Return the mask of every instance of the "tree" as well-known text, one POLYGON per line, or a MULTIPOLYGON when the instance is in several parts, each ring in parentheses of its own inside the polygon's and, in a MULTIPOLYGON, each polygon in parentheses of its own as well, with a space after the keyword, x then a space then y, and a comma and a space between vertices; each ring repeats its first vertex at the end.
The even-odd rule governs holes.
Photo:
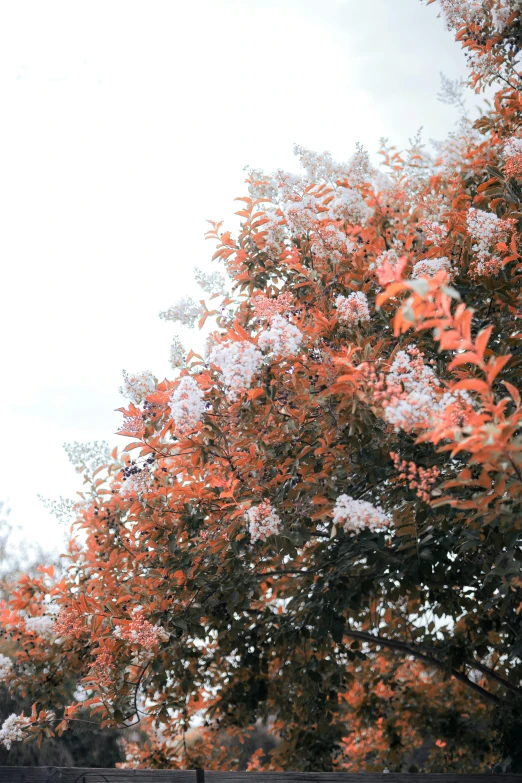
POLYGON ((145 747, 129 746, 128 763, 155 766, 237 766, 235 746, 211 741, 217 731, 235 739, 264 724, 278 742, 273 751, 252 754, 250 768, 318 770, 481 770, 494 767, 521 771, 522 598, 520 528, 522 486, 520 296, 521 255, 522 95, 515 64, 522 40, 518 3, 443 0, 442 13, 470 55, 471 81, 477 90, 500 79, 493 108, 472 126, 465 121, 431 160, 418 137, 404 155, 383 144, 383 165, 376 170, 361 147, 346 165, 297 147, 303 175, 250 171, 238 237, 213 223, 208 237, 218 243, 214 257, 227 269, 229 287, 216 275, 197 273, 210 305, 182 299, 161 317, 188 324, 216 319, 203 356, 185 352, 176 337, 170 355, 178 376, 158 383, 150 372, 125 376, 122 434, 132 439, 123 452, 89 469, 64 577, 56 579, 51 568, 23 578, 3 609, 3 625, 16 649, 2 676, 9 686, 35 701, 31 717, 13 718, 2 728, 3 741, 65 730, 86 706, 102 726, 145 725, 151 737, 145 747), (88 698, 72 705, 62 685, 65 675, 81 683, 88 698))

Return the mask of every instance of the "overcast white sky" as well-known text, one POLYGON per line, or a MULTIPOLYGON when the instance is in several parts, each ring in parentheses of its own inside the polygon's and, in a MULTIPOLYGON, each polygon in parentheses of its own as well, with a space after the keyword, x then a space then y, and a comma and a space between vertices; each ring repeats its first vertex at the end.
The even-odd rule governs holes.
MULTIPOLYGON (((190 280, 193 266, 209 267, 212 246, 203 240, 207 219, 229 219, 237 207, 233 197, 244 194, 244 164, 269 170, 294 167, 293 142, 348 160, 358 140, 375 156, 382 135, 401 147, 423 125, 426 137, 442 138, 454 127, 455 111, 437 101, 440 70, 452 79, 465 73, 463 53, 437 17, 437 3, 427 7, 418 0, 66 0, 20 0, 0 5, 0 214, 2 381, 0 385, 3 437, 0 452, 0 498, 10 501, 13 522, 23 527, 25 538, 58 547, 64 531, 35 497, 72 497, 82 485, 62 450, 63 441, 104 439, 123 446, 126 440, 118 436, 121 372, 149 369, 161 378, 169 374, 168 351, 174 328, 156 317, 181 295, 199 292, 190 280)), ((191 337, 179 331, 188 347, 191 337)))

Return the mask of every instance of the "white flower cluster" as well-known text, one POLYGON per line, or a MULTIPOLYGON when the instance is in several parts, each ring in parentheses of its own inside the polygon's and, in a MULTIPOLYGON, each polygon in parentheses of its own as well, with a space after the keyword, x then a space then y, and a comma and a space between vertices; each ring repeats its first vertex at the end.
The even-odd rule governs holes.
POLYGON ((329 205, 331 215, 334 219, 346 221, 352 224, 364 226, 373 211, 367 204, 359 191, 353 188, 340 188, 334 198, 329 205))
POLYGON ((434 277, 440 270, 445 270, 450 279, 453 273, 453 268, 450 260, 446 257, 441 257, 439 258, 431 258, 423 259, 415 263, 412 270, 412 278, 429 277, 434 277))
MULTIPOLYGON (((403 429, 408 432, 432 418, 438 408, 439 398, 435 391, 435 387, 440 387, 440 382, 431 368, 425 365, 419 356, 412 359, 412 355, 406 351, 399 351, 396 355, 386 379, 388 386, 398 388, 403 387, 403 393, 394 395, 389 404, 385 407, 384 417, 387 422, 393 425, 396 431, 403 429)), ((412 349, 413 345, 407 348, 412 349)))
POLYGON ((260 505, 252 507, 245 512, 245 517, 248 523, 248 528, 251 538, 251 542, 254 543, 259 540, 264 541, 269 536, 278 534, 281 527, 281 519, 271 505, 269 501, 263 501, 260 505))
POLYGON ((440 0, 444 20, 448 30, 458 29, 476 20, 479 15, 483 10, 483 4, 481 0, 440 0))
POLYGON ((463 409, 473 404, 470 395, 464 391, 449 392, 441 393, 436 390, 441 388, 440 381, 433 370, 424 364, 421 353, 411 344, 406 351, 399 351, 396 355, 386 379, 391 395, 384 408, 384 418, 397 431, 402 430, 409 432, 419 427, 428 425, 435 426, 443 420, 449 409, 459 408, 463 409))
POLYGON ((170 365, 173 370, 184 368, 187 354, 186 350, 178 336, 174 336, 170 349, 169 360, 170 365))
POLYGON ((483 140, 479 132, 474 129, 464 117, 457 132, 449 133, 443 141, 430 140, 435 150, 437 158, 435 162, 435 172, 439 175, 446 177, 450 177, 457 171, 461 171, 463 166, 468 165, 470 148, 481 144, 483 140))
POLYGON ((248 173, 250 181, 249 188, 249 194, 254 200, 263 199, 269 199, 273 201, 276 199, 278 191, 277 183, 275 179, 265 174, 262 170, 256 169, 250 169, 248 173))
POLYGON ((191 376, 186 375, 181 378, 171 397, 170 404, 173 419, 176 425, 178 432, 183 435, 194 430, 201 420, 205 410, 204 393, 195 379, 191 376))
POLYGON ((312 239, 310 247, 312 253, 317 259, 337 264, 342 262, 346 258, 346 254, 353 252, 356 246, 344 233, 333 224, 330 223, 326 225, 318 225, 312 239))
POLYGON ((111 462, 112 460, 110 447, 106 441, 93 441, 95 442, 82 443, 76 442, 63 444, 63 447, 76 472, 80 473, 84 471, 91 474, 98 468, 111 462))
POLYGON ((262 231, 265 232, 265 238, 264 250, 268 255, 276 258, 280 256, 284 249, 288 238, 287 227, 283 218, 279 215, 271 213, 267 213, 268 221, 262 227, 262 231))
POLYGON ((214 296, 215 294, 224 296, 227 292, 225 279, 223 275, 217 271, 211 273, 207 273, 196 267, 194 270, 194 274, 196 281, 200 286, 204 292, 214 296))
POLYGON ((479 275, 489 275, 499 273, 501 266, 501 259, 492 249, 497 243, 507 240, 511 225, 511 221, 499 219, 496 214, 470 207, 467 214, 467 228, 475 243, 472 247, 477 259, 476 270, 479 275))
POLYGON ((277 314, 272 317, 270 328, 260 333, 258 341, 258 345, 261 350, 270 350, 277 357, 284 358, 291 357, 297 354, 303 337, 302 333, 296 326, 285 319, 282 315, 277 314))
POLYGON ((355 499, 349 495, 343 494, 338 497, 334 508, 333 519, 334 526, 342 526, 346 532, 358 532, 365 529, 369 529, 373 531, 386 527, 390 524, 390 520, 381 507, 376 507, 370 503, 359 499, 355 499))
POLYGON ((124 379, 124 384, 119 390, 122 395, 130 400, 137 406, 145 399, 147 395, 152 394, 156 388, 156 380, 150 371, 145 371, 141 373, 130 375, 124 369, 123 373, 124 379))
POLYGON ((222 373, 224 384, 228 387, 227 396, 231 399, 236 399, 239 394, 250 387, 253 377, 260 367, 262 362, 262 354, 253 344, 247 341, 226 341, 215 346, 210 355, 210 363, 216 365, 222 373))
POLYGON ((353 324, 362 321, 370 321, 370 315, 367 297, 363 292, 353 292, 346 297, 340 294, 336 297, 335 304, 340 320, 353 324))
POLYGON ((497 0, 491 11, 493 23, 496 31, 503 32, 507 25, 508 17, 517 9, 517 0, 497 0))
POLYGON ((293 235, 300 235, 305 234, 314 229, 318 219, 317 205, 317 201, 313 195, 306 195, 301 198, 292 200, 285 201, 282 205, 282 210, 285 216, 286 222, 293 235))
POLYGON ((167 310, 159 313, 159 317, 165 320, 169 320, 180 323, 192 329, 204 313, 204 309, 202 305, 189 297, 183 297, 167 310))
POLYGON ((522 138, 512 137, 503 145, 503 153, 506 158, 517 157, 522 155, 522 138))
POLYGON ((300 164, 305 170, 307 179, 312 182, 318 182, 322 180, 333 184, 338 180, 348 179, 351 185, 357 185, 370 180, 374 173, 367 153, 358 143, 356 151, 348 163, 336 163, 328 151, 320 154, 298 145, 294 145, 294 154, 299 158, 300 164))
POLYGON ((31 724, 30 718, 19 716, 15 714, 11 714, 3 723, 0 729, 0 744, 4 747, 9 750, 14 742, 23 740, 27 734, 26 730, 31 724))
POLYGON ((40 636, 44 639, 50 639, 53 635, 54 618, 48 615, 39 615, 41 616, 36 616, 24 618, 26 630, 40 636))
POLYGON ((61 497, 58 501, 45 498, 38 494, 38 499, 42 502, 45 508, 51 513, 63 524, 69 524, 77 518, 82 509, 87 505, 87 501, 83 500, 74 500, 61 497))
POLYGON ((0 653, 0 682, 5 682, 9 677, 11 673, 13 664, 12 660, 8 657, 0 653))
POLYGON ((446 226, 437 221, 427 219, 420 222, 427 241, 433 244, 438 244, 446 239, 448 232, 446 226))

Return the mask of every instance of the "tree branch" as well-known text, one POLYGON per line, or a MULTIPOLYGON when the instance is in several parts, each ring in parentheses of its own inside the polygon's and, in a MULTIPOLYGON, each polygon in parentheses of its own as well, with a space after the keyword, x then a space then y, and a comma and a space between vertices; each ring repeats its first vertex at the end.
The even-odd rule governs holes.
MULTIPOLYGON (((419 649, 414 645, 368 633, 357 631, 351 629, 347 630, 343 631, 347 636, 365 641, 371 644, 378 645, 403 652, 409 654, 426 663, 442 670, 447 671, 447 667, 445 663, 419 649)), ((486 690, 476 683, 472 681, 463 673, 453 668, 449 670, 453 677, 477 693, 483 698, 495 704, 499 704, 503 701, 494 694, 486 690)))

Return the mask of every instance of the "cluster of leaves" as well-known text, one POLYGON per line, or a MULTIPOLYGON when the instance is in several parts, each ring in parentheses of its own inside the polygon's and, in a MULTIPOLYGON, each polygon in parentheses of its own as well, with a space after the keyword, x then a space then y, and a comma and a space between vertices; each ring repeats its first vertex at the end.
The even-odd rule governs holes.
POLYGON ((406 156, 387 148, 382 169, 375 172, 360 149, 347 166, 298 149, 307 173, 303 176, 250 174, 237 238, 214 223, 208 236, 218 243, 215 257, 227 268, 232 290, 218 309, 203 314, 216 320, 212 343, 265 344, 270 308, 301 335, 298 349, 265 350, 251 379, 233 395, 216 360, 191 354, 177 379, 163 381, 126 409, 123 433, 133 437, 123 454, 90 473, 65 571, 59 582, 48 569, 22 579, 3 608, 2 621, 15 651, 10 688, 37 703, 29 734, 63 732, 86 707, 106 726, 144 724, 150 737, 145 746, 128 746, 128 765, 237 767, 237 747, 214 737, 243 738, 263 723, 276 745, 251 756, 250 769, 479 771, 496 766, 521 771, 522 598, 520 528, 522 490, 521 385, 521 192, 518 177, 505 175, 504 143, 520 134, 521 78, 512 65, 520 45, 519 18, 513 12, 501 37, 488 35, 491 2, 485 4, 481 37, 476 19, 456 36, 481 57, 493 52, 511 73, 478 129, 464 128, 433 163, 417 143, 406 156), (413 345, 443 391, 466 405, 408 427, 391 425, 385 411, 394 393, 412 407, 403 387, 395 393, 385 383, 394 360, 413 345), (494 240, 487 252, 499 261, 496 273, 480 274, 476 237, 469 235, 470 208, 506 221, 508 241, 494 240), (342 494, 380 507, 391 522, 388 527, 333 524, 335 505, 342 494), (180 427, 171 403, 182 378, 192 377, 204 398, 204 410, 191 427, 180 427), (439 477, 427 496, 399 477, 393 455, 439 477), (269 503, 280 523, 268 536, 253 536, 247 512, 269 503), (356 293, 364 295, 370 317, 345 318, 338 304, 356 293), (432 275, 411 276, 416 262, 444 258, 449 266, 432 275), (63 683, 72 678, 84 687, 85 700, 72 704, 63 683), (47 633, 39 633, 27 619, 58 612, 47 633))

